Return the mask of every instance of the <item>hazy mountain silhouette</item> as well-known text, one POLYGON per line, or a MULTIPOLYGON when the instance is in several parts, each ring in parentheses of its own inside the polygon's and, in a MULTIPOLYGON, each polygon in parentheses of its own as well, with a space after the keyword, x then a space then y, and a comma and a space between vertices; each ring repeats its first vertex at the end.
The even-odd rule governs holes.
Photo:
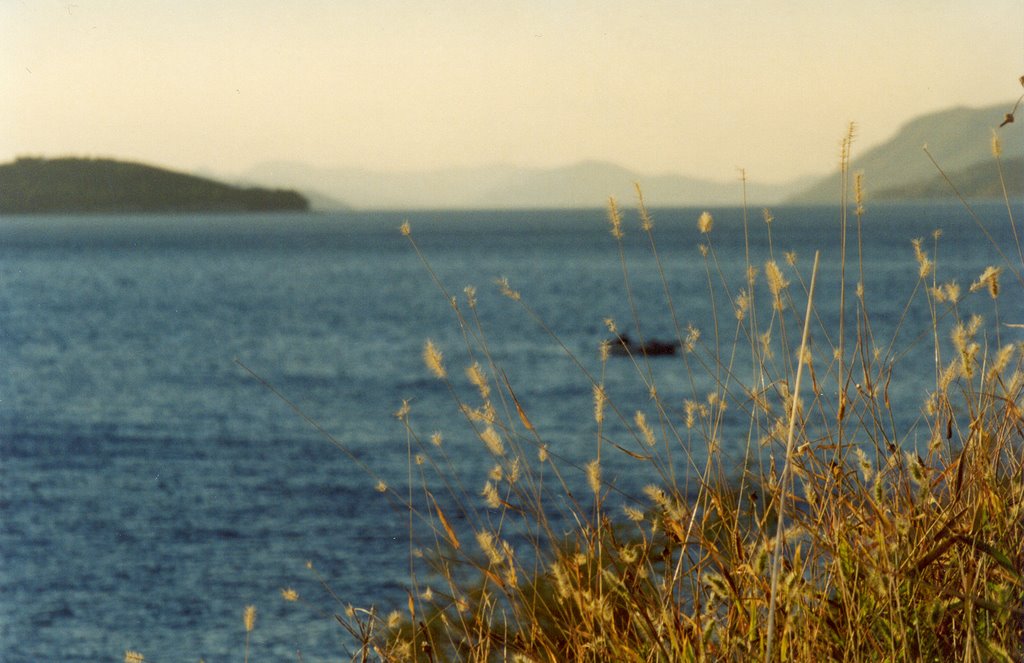
MULTIPOLYGON (((929 151, 946 173, 963 172, 993 160, 991 149, 992 130, 996 131, 1002 142, 1004 159, 1012 159, 1024 153, 1024 126, 1013 124, 997 128, 1013 103, 1011 99, 1008 103, 979 108, 958 107, 921 116, 905 124, 889 141, 868 150, 859 157, 855 141, 850 172, 864 171, 865 195, 869 198, 876 192, 886 199, 907 198, 944 197, 952 194, 947 185, 937 188, 932 185, 939 173, 922 148, 926 144, 929 151)), ((807 204, 834 203, 839 199, 841 183, 837 164, 837 170, 785 202, 807 204)), ((965 189, 964 196, 984 195, 965 189)))
MULTIPOLYGON (((391 173, 352 168, 320 168, 300 163, 278 161, 260 164, 241 176, 243 180, 269 186, 285 186, 304 191, 319 209, 332 209, 331 201, 317 200, 316 194, 359 208, 562 208, 602 206, 610 195, 627 205, 635 201, 634 182, 640 182, 648 205, 654 206, 738 205, 743 201, 740 180, 721 182, 669 173, 654 175, 636 172, 610 162, 586 161, 558 168, 524 168, 505 165, 391 173)), ((958 107, 923 115, 906 123, 891 139, 860 154, 854 142, 851 172, 864 171, 867 196, 891 200, 942 197, 951 193, 947 186, 937 188, 933 180, 939 174, 921 147, 927 144, 932 155, 947 173, 964 172, 964 195, 975 197, 1000 195, 985 178, 985 169, 970 175, 966 171, 991 161, 991 133, 994 128, 1002 140, 1004 159, 1010 160, 1024 153, 1024 127, 1020 122, 997 128, 1013 101, 981 108, 958 107)), ((841 192, 838 169, 833 174, 818 178, 810 177, 782 185, 747 184, 747 200, 751 205, 798 204, 836 204, 841 192)))
MULTIPOLYGON (((1006 188, 1006 194, 1012 198, 1024 197, 1024 157, 1004 159, 999 164, 992 158, 961 170, 945 173, 959 192, 966 197, 975 199, 1000 198, 1004 196, 1004 183, 1006 188)), ((869 199, 882 200, 905 200, 946 198, 956 196, 949 183, 940 173, 929 178, 871 193, 869 199)))
MULTIPOLYGON (((502 165, 429 171, 387 173, 353 168, 321 168, 293 162, 270 162, 258 165, 240 177, 244 181, 290 187, 306 192, 316 206, 317 200, 310 194, 314 191, 357 208, 554 208, 601 207, 610 196, 614 196, 624 204, 632 204, 635 199, 634 181, 641 184, 647 204, 653 206, 709 205, 736 205, 742 202, 742 189, 739 177, 733 182, 717 182, 673 174, 645 175, 608 162, 586 161, 560 168, 524 168, 502 165)), ((788 185, 778 186, 747 183, 748 200, 756 204, 773 204, 807 185, 807 179, 788 185)))

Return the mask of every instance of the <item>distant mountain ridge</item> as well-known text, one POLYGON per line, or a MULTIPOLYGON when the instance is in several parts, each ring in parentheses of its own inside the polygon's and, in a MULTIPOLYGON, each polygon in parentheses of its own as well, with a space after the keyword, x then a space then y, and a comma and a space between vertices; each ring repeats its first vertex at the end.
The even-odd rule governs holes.
MULTIPOLYGON (((554 168, 525 168, 506 165, 493 165, 476 168, 455 168, 433 171, 387 173, 354 168, 322 168, 291 162, 270 162, 258 165, 241 176, 240 181, 286 186, 303 191, 312 198, 312 191, 362 209, 484 208, 569 208, 602 206, 611 195, 622 201, 635 201, 634 183, 640 183, 647 204, 655 206, 712 205, 736 205, 742 201, 743 191, 739 176, 732 182, 719 182, 673 174, 652 176, 641 174, 615 164, 601 161, 585 161, 567 166, 554 168)), ((754 204, 774 204, 808 184, 806 179, 790 185, 767 185, 747 182, 747 196, 754 204)))
MULTIPOLYGON (((634 183, 640 183, 647 203, 652 206, 739 205, 744 197, 739 178, 729 183, 675 174, 647 175, 605 161, 585 161, 557 168, 535 168, 498 165, 430 171, 388 173, 356 168, 322 168, 299 163, 278 161, 259 164, 238 179, 265 185, 288 186, 305 192, 319 209, 337 209, 335 200, 361 209, 470 208, 564 208, 601 206, 610 195, 625 203, 635 201, 634 183)), ((990 174, 983 164, 992 162, 991 135, 1013 103, 1009 102, 980 108, 958 107, 923 115, 906 122, 891 139, 860 154, 854 141, 851 172, 864 171, 867 196, 888 200, 933 198, 953 195, 948 186, 936 187, 934 181, 938 172, 921 148, 924 144, 947 173, 962 173, 966 197, 990 197, 1002 194, 997 182, 985 181, 990 174), (969 169, 981 169, 971 175, 969 169)), ((837 204, 841 190, 838 169, 833 173, 777 186, 748 181, 745 195, 750 205, 837 204)), ((998 130, 1006 160, 1024 155, 1024 127, 1013 124, 998 130)), ((1010 196, 1019 195, 1011 186, 1010 196)))
POLYGON ((949 182, 939 173, 930 178, 873 192, 869 195, 869 199, 882 200, 899 200, 938 199, 952 197, 956 195, 950 186, 950 181, 963 196, 975 199, 995 199, 1003 197, 1005 184, 1005 194, 1012 198, 1024 198, 1024 156, 1010 159, 1003 159, 1001 163, 991 159, 958 171, 948 172, 949 182))
MULTIPOLYGON (((850 172, 863 171, 866 194, 869 198, 877 191, 884 200, 944 197, 953 195, 948 186, 935 187, 934 182, 939 173, 922 148, 927 145, 930 153, 947 174, 968 171, 994 161, 991 149, 994 129, 1002 142, 1003 158, 1011 160, 1024 154, 1024 128, 1014 123, 998 129, 1007 110, 1013 106, 1013 100, 1006 103, 978 108, 959 107, 920 116, 903 125, 891 139, 858 155, 857 145, 854 141, 850 172)), ((838 168, 835 172, 821 179, 785 202, 799 204, 819 204, 837 201, 841 190, 838 168)), ((984 185, 982 189, 971 188, 962 191, 963 195, 983 197, 993 193, 987 183, 974 176, 967 179, 978 185, 984 185)))
POLYGON ((205 178, 142 164, 108 159, 66 158, 20 158, 12 163, 0 164, 0 213, 11 214, 36 213, 130 212, 201 212, 307 210, 310 203, 296 191, 261 188, 240 188, 205 178))
MULTIPOLYGON (((494 165, 426 171, 388 173, 356 168, 326 168, 285 161, 263 163, 234 178, 209 178, 113 159, 23 158, 0 166, 0 213, 140 211, 222 211, 384 209, 461 209, 574 208, 602 206, 610 195, 627 205, 635 201, 634 183, 639 183, 649 206, 733 206, 745 201, 751 205, 804 204, 837 204, 841 189, 838 171, 777 186, 747 181, 745 189, 738 176, 732 181, 717 181, 675 174, 648 175, 606 161, 585 161, 553 168, 494 165), (228 179, 246 183, 235 186, 223 182, 228 179)), ((905 123, 891 139, 860 154, 855 141, 850 172, 863 171, 867 200, 909 200, 950 197, 953 192, 921 147, 927 144, 930 153, 963 195, 969 198, 1000 198, 1004 193, 991 151, 993 129, 1002 142, 1003 180, 1011 197, 1024 197, 1024 122, 997 128, 1012 102, 979 108, 959 107, 923 115, 905 123)))

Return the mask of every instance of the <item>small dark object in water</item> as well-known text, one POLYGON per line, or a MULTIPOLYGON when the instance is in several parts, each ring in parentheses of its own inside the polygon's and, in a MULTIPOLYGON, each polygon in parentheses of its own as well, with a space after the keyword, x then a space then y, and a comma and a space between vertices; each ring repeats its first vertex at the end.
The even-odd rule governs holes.
POLYGON ((656 356, 667 356, 676 354, 680 346, 679 342, 653 339, 641 344, 635 342, 625 333, 610 342, 610 351, 612 355, 621 356, 635 355, 656 356))

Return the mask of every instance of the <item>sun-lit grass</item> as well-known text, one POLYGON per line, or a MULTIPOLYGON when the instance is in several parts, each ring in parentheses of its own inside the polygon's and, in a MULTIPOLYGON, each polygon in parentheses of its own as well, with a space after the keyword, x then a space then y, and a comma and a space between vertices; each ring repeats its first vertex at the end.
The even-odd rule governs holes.
MULTIPOLYGON (((593 349, 601 368, 589 371, 512 285, 502 279, 495 294, 536 324, 576 363, 581 384, 593 394, 593 408, 578 413, 582 429, 596 429, 588 462, 577 464, 553 452, 538 421, 492 354, 473 288, 454 296, 432 269, 408 223, 401 228, 462 331, 463 347, 449 349, 422 337, 424 369, 452 395, 451 417, 477 437, 492 466, 485 476, 461 476, 439 433, 417 430, 409 402, 395 412, 406 433, 410 490, 403 495, 370 472, 382 499, 399 502, 408 512, 411 556, 408 602, 382 610, 348 606, 323 613, 350 633, 353 660, 407 661, 918 661, 1011 661, 1024 659, 1024 343, 1004 341, 1006 330, 1024 324, 1021 306, 1002 302, 1005 280, 1023 288, 1019 247, 992 247, 1002 257, 965 289, 935 277, 939 237, 906 240, 903 259, 917 264, 918 282, 904 308, 924 307, 927 328, 909 329, 906 315, 894 334, 930 345, 933 365, 902 365, 891 341, 875 337, 862 257, 863 180, 848 172, 852 126, 842 148, 841 280, 838 299, 822 299, 813 292, 818 270, 802 271, 794 255, 777 261, 771 239, 772 212, 744 223, 746 266, 742 283, 728 282, 716 255, 714 218, 706 213, 696 218, 714 320, 707 330, 683 323, 673 302, 654 236, 657 229, 638 188, 634 228, 613 199, 609 204, 610 248, 618 247, 626 299, 635 313, 622 237, 629 231, 644 234, 664 286, 666 314, 674 326, 678 351, 671 359, 697 384, 712 385, 681 403, 663 400, 647 355, 626 350, 637 379, 649 396, 647 410, 626 411, 609 396, 603 379, 621 323, 606 321, 613 340, 593 349), (609 453, 624 454, 655 481, 623 506, 611 507, 603 465, 609 453), (726 410, 745 419, 747 466, 739 475, 721 449, 726 410), (930 389, 907 401, 891 400, 889 385, 902 371, 928 372, 930 389), (611 420, 631 433, 628 446, 604 434, 611 420), (985 319, 973 311, 987 297, 996 315, 985 319), (920 412, 912 431, 900 428, 907 412, 920 412), (823 328, 821 319, 839 320, 837 328, 823 328), (452 503, 464 517, 452 518, 452 503)), ((291 588, 281 590, 283 599, 321 609, 291 588)), ((642 342, 642 320, 625 325, 642 342)), ((1008 221, 1017 237, 1012 207, 1007 200, 1008 221)), ((246 635, 253 629, 247 608, 246 635)))
MULTIPOLYGON (((452 297, 434 273, 407 225, 402 229, 451 306, 463 334, 471 392, 464 391, 433 341, 424 341, 425 369, 449 388, 454 408, 494 460, 488 477, 460 477, 438 447, 417 431, 407 410, 400 412, 416 471, 421 495, 391 495, 432 526, 433 539, 412 571, 408 604, 398 618, 365 611, 341 620, 359 640, 358 657, 383 660, 648 661, 725 660, 1019 660, 1024 653, 1024 445, 1021 402, 1024 385, 1024 345, 1001 342, 1003 321, 971 314, 973 297, 991 298, 999 317, 1000 278, 1021 282, 1020 266, 1009 262, 986 269, 966 291, 936 280, 936 258, 922 239, 907 238, 905 260, 917 260, 919 283, 906 307, 926 306, 930 328, 896 331, 934 345, 934 366, 902 366, 874 335, 859 246, 864 210, 862 178, 855 176, 850 219, 843 215, 841 299, 823 302, 811 296, 815 274, 802 273, 792 257, 780 265, 750 234, 745 283, 727 283, 716 258, 712 216, 698 217, 709 295, 718 303, 715 328, 703 335, 679 323, 665 282, 666 306, 676 322, 680 369, 711 378, 712 390, 680 404, 662 401, 646 356, 632 354, 637 378, 650 393, 650 411, 620 412, 602 384, 610 346, 597 347, 602 369, 594 375, 577 362, 593 393, 593 411, 579 413, 597 425, 592 460, 580 467, 554 455, 489 350, 486 331, 476 314, 476 291, 464 299, 452 297), (663 480, 646 488, 642 503, 622 509, 605 506, 611 487, 602 481, 602 453, 623 451, 663 480), (740 408, 749 421, 747 445, 756 461, 738 479, 719 450, 725 409, 740 408), (888 386, 900 370, 934 372, 934 388, 911 402, 892 402, 888 386), (616 449, 602 433, 607 417, 615 417, 634 434, 635 446, 616 449), (460 532, 442 510, 434 491, 457 496, 469 517, 460 532), (569 534, 551 525, 549 505, 569 500, 575 527, 569 534), (898 410, 922 411, 915 433, 898 429, 898 410), (581 475, 591 494, 570 493, 566 477, 581 475), (695 444, 710 450, 703 466, 691 460, 695 444), (824 317, 841 320, 839 329, 822 329, 813 322, 824 317)), ((498 291, 549 332, 529 303, 504 280, 498 291)), ((615 201, 610 202, 611 241, 619 244, 629 228, 615 201)), ((647 235, 656 261, 655 226, 638 193, 639 231, 647 235)), ((625 254, 620 249, 627 298, 631 299, 625 254)), ((844 174, 853 131, 843 147, 844 174)), ((765 211, 767 233, 775 217, 765 211)))

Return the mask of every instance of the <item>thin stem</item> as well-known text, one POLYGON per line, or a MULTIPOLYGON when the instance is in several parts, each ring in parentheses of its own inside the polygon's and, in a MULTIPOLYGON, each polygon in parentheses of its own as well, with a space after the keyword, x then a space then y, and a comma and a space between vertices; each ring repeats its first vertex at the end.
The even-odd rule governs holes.
POLYGON ((1009 259, 1002 249, 1001 245, 994 239, 977 214, 956 186, 935 159, 925 144, 923 150, 940 174, 943 179, 952 190, 973 220, 1005 263, 1010 271, 1019 283, 1024 287, 1024 277, 1021 273, 1009 259))
POLYGON ((780 480, 778 518, 774 548, 767 630, 767 642, 765 658, 766 663, 771 662, 774 634, 774 627, 778 590, 778 583, 781 564, 782 540, 784 531, 786 490, 791 469, 801 378, 804 363, 802 359, 808 342, 813 299, 820 253, 816 251, 809 290, 801 343, 797 361, 797 371, 794 385, 784 465, 780 480))

